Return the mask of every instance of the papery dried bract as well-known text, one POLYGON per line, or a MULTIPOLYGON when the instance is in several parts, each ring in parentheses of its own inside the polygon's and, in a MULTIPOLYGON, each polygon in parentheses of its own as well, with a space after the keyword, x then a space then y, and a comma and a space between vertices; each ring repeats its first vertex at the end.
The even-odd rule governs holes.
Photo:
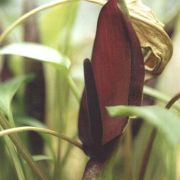
POLYGON ((141 47, 146 48, 150 48, 152 52, 152 53, 147 59, 145 63, 146 67, 146 69, 152 73, 153 74, 157 74, 161 73, 170 59, 172 55, 173 50, 171 41, 169 37, 163 28, 163 24, 159 21, 158 20, 152 11, 148 7, 143 4, 142 4, 141 0, 127 0, 128 4, 128 7, 132 23, 135 30, 140 41, 141 45, 141 47))

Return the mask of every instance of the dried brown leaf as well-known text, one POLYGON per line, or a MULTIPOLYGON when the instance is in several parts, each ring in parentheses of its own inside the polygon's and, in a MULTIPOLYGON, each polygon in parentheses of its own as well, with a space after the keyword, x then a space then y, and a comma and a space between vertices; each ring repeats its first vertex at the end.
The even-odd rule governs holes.
POLYGON ((161 73, 170 59, 172 55, 173 50, 171 41, 169 37, 165 31, 163 27, 163 24, 159 21, 150 8, 144 5, 141 1, 142 0, 127 0, 127 4, 128 6, 129 12, 133 26, 136 32, 141 44, 141 47, 146 49, 150 49, 151 51, 146 59, 145 66, 146 64, 146 70, 147 70, 153 74, 157 74, 161 73))

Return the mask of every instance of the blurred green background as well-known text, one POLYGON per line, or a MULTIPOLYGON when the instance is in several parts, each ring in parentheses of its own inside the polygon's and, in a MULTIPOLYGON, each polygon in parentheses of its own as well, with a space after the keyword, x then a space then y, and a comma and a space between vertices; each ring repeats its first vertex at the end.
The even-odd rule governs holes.
MULTIPOLYGON (((91 58, 91 53, 96 30, 97 17, 102 6, 84 1, 70 2, 72 3, 63 4, 41 12, 29 19, 23 24, 14 29, 1 45, 3 47, 15 43, 17 43, 13 50, 18 54, 18 48, 30 55, 30 58, 13 55, 0 56, 0 78, 1 82, 0 89, 9 79, 21 77, 28 74, 35 75, 30 80, 22 81, 18 81, 22 86, 18 90, 12 102, 11 112, 8 118, 12 115, 15 126, 29 125, 37 127, 47 127, 74 139, 78 139, 77 130, 77 120, 79 104, 79 100, 83 87, 83 74, 82 63, 84 58, 91 58), (36 50, 36 47, 32 43, 27 46, 21 42, 31 42, 40 44, 54 49, 53 55, 58 53, 58 60, 53 59, 49 49, 45 52, 36 50), (32 54, 34 54, 35 58, 31 58, 32 54)), ((77 180, 81 178, 87 158, 79 149, 65 142, 56 139, 49 136, 36 133, 20 133, 20 137, 42 169, 48 179, 77 180)), ((178 62, 180 58, 180 0, 143 0, 145 4, 152 8, 159 18, 165 24, 165 28, 172 40, 174 49, 173 56, 163 73, 150 85, 150 86, 171 97, 180 91, 180 85, 179 81, 180 73, 180 63, 178 62)), ((132 136, 129 142, 126 134, 120 143, 119 149, 114 156, 110 165, 105 173, 108 180, 113 179, 136 180, 139 166, 144 148, 152 128, 149 124, 143 123, 136 134, 132 136)), ((180 149, 173 147, 166 143, 163 136, 158 134, 154 144, 153 149, 145 178, 145 180, 180 180, 180 149)), ((48 0, 0 0, 0 32, 2 32, 13 22, 26 12, 36 7, 52 1, 48 0)), ((0 138, 0 180, 15 179, 20 179, 15 170, 11 155, 6 144, 8 140, 0 138)), ((26 163, 20 158, 20 166, 26 175, 26 179, 31 180, 36 178, 26 163)), ((158 101, 153 99, 153 103, 164 106, 164 103, 158 101)), ((4 101, 5 91, 1 92, 0 98, 4 101)), ((149 99, 147 103, 152 103, 149 99)))

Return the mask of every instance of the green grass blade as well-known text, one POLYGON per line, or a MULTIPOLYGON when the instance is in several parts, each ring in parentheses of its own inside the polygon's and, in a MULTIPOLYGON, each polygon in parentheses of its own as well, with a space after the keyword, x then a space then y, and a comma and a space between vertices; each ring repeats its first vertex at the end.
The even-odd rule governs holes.
POLYGON ((3 113, 9 116, 11 113, 11 106, 10 108, 12 100, 17 91, 20 87, 22 85, 27 81, 31 79, 33 77, 31 76, 20 76, 15 78, 2 83, 0 83, 0 108, 3 113))
POLYGON ((0 49, 0 55, 15 55, 22 56, 28 58, 34 59, 35 60, 39 60, 39 61, 51 63, 55 65, 60 65, 64 66, 68 68, 70 65, 70 61, 68 58, 61 54, 56 50, 52 48, 36 43, 14 43, 9 45, 8 45, 0 49))

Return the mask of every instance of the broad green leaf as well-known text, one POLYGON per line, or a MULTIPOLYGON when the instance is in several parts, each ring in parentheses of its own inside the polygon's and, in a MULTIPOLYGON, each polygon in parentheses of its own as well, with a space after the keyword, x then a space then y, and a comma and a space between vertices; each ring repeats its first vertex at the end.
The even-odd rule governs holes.
POLYGON ((20 86, 24 84, 26 81, 31 79, 33 77, 31 76, 20 76, 18 77, 17 77, 13 79, 9 80, 5 82, 0 83, 0 111, 1 109, 3 113, 7 115, 9 114, 11 110, 10 111, 11 102, 13 98, 20 86))
POLYGON ((35 43, 15 43, 4 47, 0 50, 0 55, 16 55, 25 57, 44 62, 53 63, 51 64, 61 65, 67 67, 71 66, 70 65, 70 62, 68 58, 61 54, 56 50, 52 48, 42 45, 35 43))
POLYGON ((160 132, 164 134, 166 138, 172 145, 177 145, 175 144, 180 143, 180 117, 170 111, 160 107, 154 106, 137 107, 135 106, 116 106, 112 107, 109 107, 108 110, 111 116, 117 117, 120 116, 137 116, 141 118, 145 121, 151 124, 157 128, 160 132))

